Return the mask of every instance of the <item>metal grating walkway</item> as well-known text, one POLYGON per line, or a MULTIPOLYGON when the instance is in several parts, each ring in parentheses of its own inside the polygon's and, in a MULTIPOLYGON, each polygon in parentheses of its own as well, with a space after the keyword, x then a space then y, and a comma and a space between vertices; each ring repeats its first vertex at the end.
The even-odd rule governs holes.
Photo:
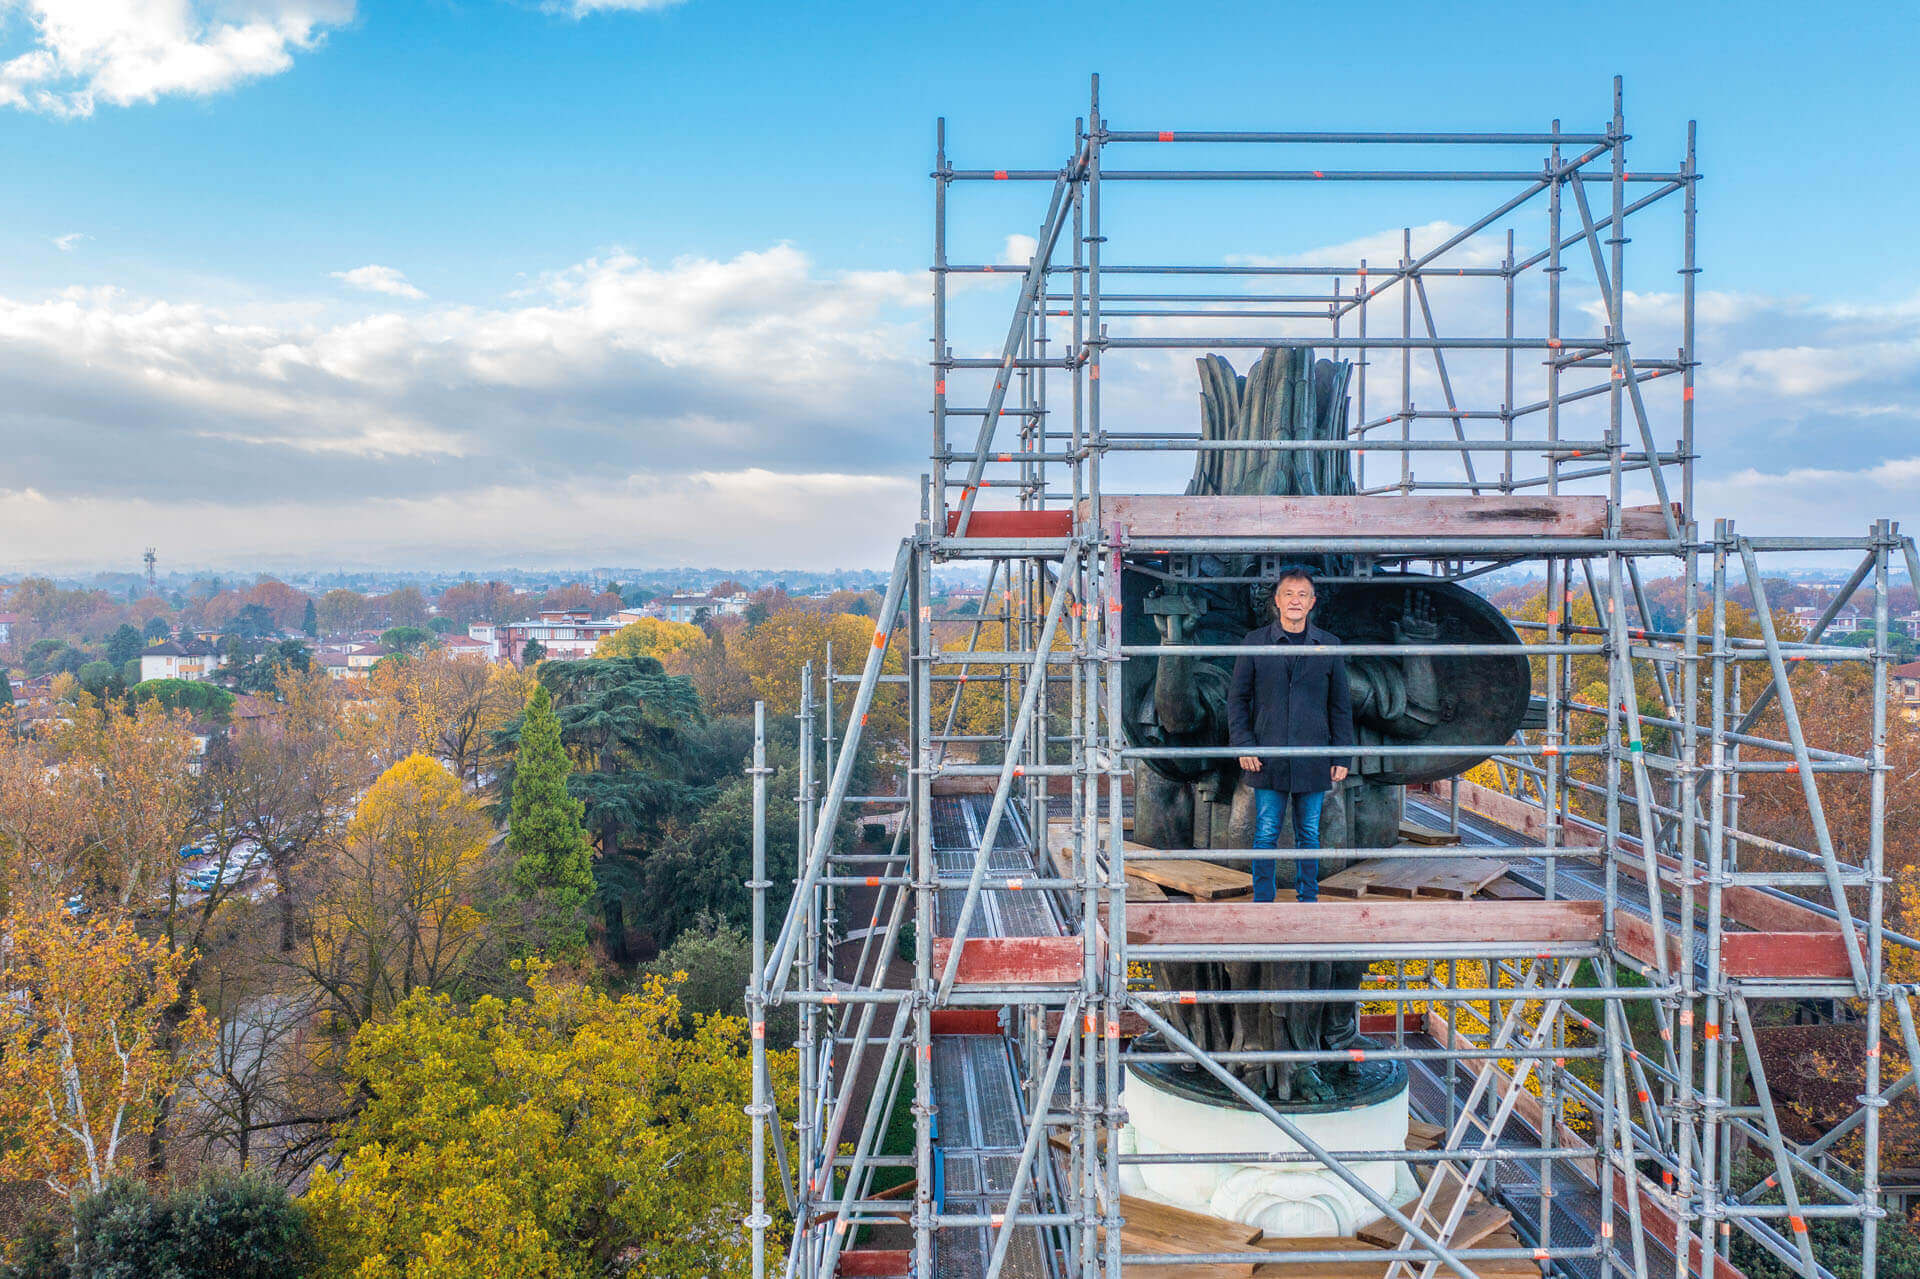
MULTIPOLYGON (((994 1035, 937 1036, 933 1042, 933 1096, 939 1127, 937 1158, 941 1159, 944 1209, 948 1213, 989 1215, 1006 1211, 1027 1123, 1017 1072, 1006 1037, 994 1035)), ((942 877, 965 877, 973 868, 988 813, 990 796, 936 796, 932 808, 935 857, 942 877)), ((1066 932, 1049 893, 983 891, 970 936, 1057 936, 1066 932)), ((943 1229, 936 1234, 934 1279, 983 1279, 992 1250, 995 1233, 985 1227, 943 1229)), ((1026 822, 1016 807, 1006 809, 987 867, 993 872, 1034 874, 1036 861, 1026 822)), ((1053 1253, 1043 1246, 1036 1227, 1015 1230, 1001 1273, 1007 1279, 1053 1279, 1053 1253)), ((936 921, 939 934, 951 937, 965 897, 964 889, 943 889, 938 895, 936 921)), ((1041 1157, 1035 1167, 1041 1210, 1052 1211, 1049 1158, 1041 1157)), ((1033 1210, 1037 1201, 1031 1185, 1020 1210, 1033 1210)))

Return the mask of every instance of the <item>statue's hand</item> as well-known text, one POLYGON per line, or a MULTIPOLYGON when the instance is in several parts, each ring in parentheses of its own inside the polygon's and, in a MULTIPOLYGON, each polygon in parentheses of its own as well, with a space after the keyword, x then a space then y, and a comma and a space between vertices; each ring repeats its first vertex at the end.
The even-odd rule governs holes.
POLYGON ((1427 591, 1409 591, 1403 610, 1403 614, 1395 627, 1397 641, 1409 643, 1430 643, 1437 639, 1439 631, 1433 603, 1427 591))

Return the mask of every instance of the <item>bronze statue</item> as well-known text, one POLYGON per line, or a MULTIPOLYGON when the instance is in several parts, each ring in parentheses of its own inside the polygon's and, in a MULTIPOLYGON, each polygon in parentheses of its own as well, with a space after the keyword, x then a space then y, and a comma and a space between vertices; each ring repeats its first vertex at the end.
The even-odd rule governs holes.
MULTIPOLYGON (((1451 754, 1385 758, 1364 753, 1373 744, 1461 745, 1505 740, 1520 724, 1529 700, 1530 672, 1524 657, 1349 657, 1346 662, 1359 746, 1355 773, 1329 795, 1321 821, 1322 848, 1387 848, 1397 843, 1403 785, 1457 774, 1480 760, 1451 754)), ((1355 996, 1365 965, 1359 961, 1154 964, 1153 979, 1162 990, 1325 990, 1329 999, 1291 1004, 1193 1004, 1173 1007, 1168 1018, 1206 1051, 1351 1049, 1359 1042, 1355 996)), ((1232 644, 1269 618, 1270 572, 1252 555, 1130 556, 1122 580, 1124 641, 1131 644, 1232 644)), ((1401 572, 1356 578, 1347 557, 1325 556, 1309 568, 1347 581, 1325 583, 1312 622, 1349 643, 1517 643, 1514 631, 1492 605, 1453 583, 1401 572)), ((1314 359, 1305 349, 1269 349, 1241 379, 1218 355, 1200 360, 1204 440, 1306 440, 1346 438, 1346 364, 1314 359)), ((1160 849, 1250 848, 1254 805, 1234 759, 1152 760, 1135 767, 1134 840, 1160 849)), ((1227 742, 1225 700, 1232 658, 1164 655, 1151 662, 1131 660, 1123 670, 1129 739, 1147 745, 1218 746, 1227 742)), ((1200 451, 1189 494, 1335 495, 1354 492, 1346 453, 1332 450, 1200 451)), ((1404 1083, 1404 1072, 1383 1064, 1328 1070, 1286 1063, 1238 1063, 1233 1073, 1274 1099, 1305 1107, 1355 1105, 1404 1083)), ((1153 1071, 1159 1081, 1208 1091, 1192 1071, 1153 1071)), ((1319 859, 1322 878, 1346 862, 1332 851, 1319 859)))

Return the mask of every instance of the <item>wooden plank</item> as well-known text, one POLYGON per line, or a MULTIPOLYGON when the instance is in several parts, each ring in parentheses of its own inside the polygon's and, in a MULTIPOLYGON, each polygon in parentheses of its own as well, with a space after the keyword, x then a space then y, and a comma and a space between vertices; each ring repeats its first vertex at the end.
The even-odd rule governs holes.
POLYGON ((1482 897, 1497 900, 1541 900, 1542 894, 1527 886, 1518 882, 1507 876, 1503 876, 1483 886, 1478 894, 1482 897))
POLYGON ((1319 891, 1322 897, 1355 898, 1365 896, 1386 876, 1392 872, 1390 859, 1369 859, 1357 863, 1320 880, 1319 891))
MULTIPOLYGON (((1200 860, 1171 860, 1128 863, 1125 869, 1128 879, 1137 878, 1200 900, 1213 900, 1251 892, 1252 878, 1249 872, 1200 860)), ((1129 850, 1153 851, 1138 845, 1130 845, 1129 850)))
POLYGON ((1506 872, 1506 862, 1489 858, 1442 859, 1430 863, 1435 869, 1434 874, 1418 887, 1418 896, 1466 899, 1474 896, 1486 885, 1502 877, 1506 872))
POLYGON ((1457 845, 1461 843, 1461 835, 1450 831, 1440 830, 1410 821, 1401 821, 1399 828, 1399 836, 1402 842, 1411 843, 1425 846, 1440 846, 1457 845))
POLYGON ((1851 975, 1845 938, 1835 930, 1815 933, 1781 932, 1727 933, 1723 935, 1721 952, 1722 968, 1727 975, 1738 977, 1794 977, 1845 978, 1851 975))
POLYGON ((1129 872, 1125 879, 1126 901, 1130 903, 1141 902, 1163 902, 1169 899, 1166 891, 1157 884, 1129 872))
MULTIPOLYGON (((1401 1228, 1392 1224, 1389 1218, 1382 1218, 1357 1230, 1355 1236, 1358 1241, 1380 1248, 1397 1247, 1397 1241, 1406 1234, 1401 1228)), ((1394 1206, 1396 1211, 1405 1216, 1411 1216, 1419 1205, 1419 1197, 1415 1196, 1394 1206)))
POLYGON ((1506 863, 1492 858, 1383 858, 1360 862, 1321 881, 1322 896, 1354 897, 1377 896, 1401 898, 1428 897, 1470 898, 1484 885, 1506 873, 1506 863))
MULTIPOLYGON (((1072 536, 1073 512, 1064 510, 1036 511, 975 509, 969 519, 966 536, 970 538, 1047 538, 1072 536)), ((952 510, 947 513, 947 532, 951 537, 957 528, 959 511, 952 510)))
POLYGON ((838 1263, 838 1275, 849 1277, 867 1277, 871 1279, 904 1279, 912 1273, 913 1254, 908 1250, 851 1249, 841 1252, 838 1263))
POLYGON ((1228 1219, 1184 1209, 1134 1196, 1122 1195, 1120 1201, 1123 1240, 1137 1245, 1139 1250, 1169 1253, 1184 1252, 1233 1251, 1251 1247, 1264 1237, 1260 1228, 1228 1219))
MULTIPOLYGON (((1727 931, 1722 942, 1722 968, 1730 976, 1836 979, 1851 975, 1845 940, 1833 921, 1803 906, 1747 886, 1732 886, 1723 891, 1723 907, 1727 919, 1754 932, 1727 931)), ((1539 807, 1470 782, 1458 781, 1462 806, 1534 839, 1544 837, 1545 813, 1539 807)), ((1645 963, 1654 961, 1654 937, 1650 923, 1626 911, 1616 915, 1616 941, 1622 950, 1645 963)), ((1645 883, 1644 869, 1629 859, 1618 863, 1624 875, 1645 883)), ((1674 929, 1667 927, 1669 963, 1679 962, 1678 939, 1674 929)), ((1657 858, 1662 877, 1680 874, 1680 866, 1669 857, 1657 858)), ((1641 845, 1635 837, 1622 835, 1621 850, 1637 856, 1641 845)), ((1574 826, 1567 831, 1568 839, 1578 842, 1598 836, 1574 826)), ((1444 798, 1446 783, 1434 783, 1435 792, 1444 798)))
MULTIPOLYGON (((958 985, 984 984, 1059 985, 1079 983, 1082 973, 1082 941, 1077 938, 1016 937, 1012 938, 973 938, 966 940, 956 976, 958 985)), ((934 940, 934 968, 942 973, 953 944, 949 937, 934 940)))
MULTIPOLYGON (((1251 1251, 1263 1236, 1258 1227, 1125 1195, 1120 1198, 1122 1250, 1135 1253, 1178 1254, 1251 1251)), ((1249 1279, 1256 1271, 1253 1263, 1194 1266, 1143 1264, 1129 1264, 1123 1268, 1126 1279, 1190 1279, 1194 1276, 1207 1276, 1211 1279, 1249 1279)))
POLYGON ((1328 944, 1378 942, 1511 942, 1519 944, 1598 941, 1601 922, 1601 903, 1576 901, 1505 902, 1428 900, 1406 901, 1361 900, 1310 903, 1191 903, 1144 904, 1127 912, 1128 941, 1133 944, 1328 944))
POLYGON ((1423 1151, 1436 1149, 1445 1138, 1447 1130, 1442 1126, 1411 1118, 1405 1146, 1408 1150, 1423 1151))
MULTIPOLYGON (((1428 537, 1600 537, 1606 533, 1606 500, 1603 496, 1569 495, 1517 497, 1428 495, 1311 497, 1156 495, 1103 495, 1101 512, 1108 528, 1125 527, 1137 549, 1151 551, 1154 537, 1188 537, 1276 535, 1345 538, 1428 537)), ((1622 509, 1622 536, 1633 539, 1665 538, 1667 529, 1657 506, 1622 509)), ((1090 516, 1090 503, 1082 502, 1082 519, 1090 516)))
MULTIPOLYGON (((1508 1226, 1512 1220, 1511 1213, 1488 1202, 1476 1195, 1451 1235, 1440 1240, 1452 1249, 1471 1248, 1495 1232, 1508 1226)), ((1399 1249, 1412 1239, 1403 1229, 1386 1219, 1382 1219, 1357 1231, 1358 1238, 1384 1248, 1399 1249)), ((1440 1238, 1440 1229, 1451 1209, 1450 1203, 1435 1202, 1423 1222, 1436 1238, 1440 1238)), ((1401 1207, 1402 1213, 1410 1213, 1411 1205, 1401 1207)))

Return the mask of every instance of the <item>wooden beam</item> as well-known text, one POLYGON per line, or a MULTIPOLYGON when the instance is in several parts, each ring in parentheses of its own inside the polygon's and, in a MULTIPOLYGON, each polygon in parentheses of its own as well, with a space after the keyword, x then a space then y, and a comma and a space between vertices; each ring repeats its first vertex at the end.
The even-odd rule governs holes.
MULTIPOLYGON (((1731 885, 1723 890, 1722 907, 1727 921, 1753 931, 1728 931, 1722 935, 1722 968, 1728 975, 1741 977, 1846 978, 1851 974, 1844 938, 1834 921, 1808 908, 1753 887, 1731 885)), ((1545 813, 1541 808, 1480 785, 1459 780, 1461 806, 1531 838, 1544 838, 1545 813)), ((1616 945, 1642 962, 1654 962, 1654 936, 1650 923, 1624 910, 1616 913, 1616 945)), ((1640 856, 1641 844, 1637 838, 1622 834, 1618 843, 1627 856, 1618 863, 1624 876, 1645 883, 1644 867, 1632 859, 1640 856)), ((1664 893, 1677 904, 1679 896, 1666 880, 1684 873, 1678 862, 1663 853, 1656 858, 1664 893)), ((1668 926, 1668 962, 1678 961, 1677 931, 1668 926)), ((1434 791, 1444 798, 1446 782, 1435 783, 1434 791)), ((1567 833, 1579 840, 1584 834, 1576 827, 1567 833)), ((1704 906, 1705 893, 1697 893, 1695 900, 1704 906)))
MULTIPOLYGON (((1202 900, 1215 900, 1252 892, 1252 876, 1246 871, 1199 860, 1176 860, 1172 861, 1146 861, 1127 864, 1126 873, 1129 880, 1138 879, 1202 900)), ((1128 850, 1159 852, 1129 842, 1128 850)))
MULTIPOLYGON (((1082 975, 1082 941, 1072 937, 1012 937, 1008 938, 975 938, 965 941, 956 979, 958 985, 1007 984, 1056 986, 1080 983, 1082 975)), ((953 944, 949 937, 934 940, 934 968, 943 972, 953 944)))
MULTIPOLYGON (((966 537, 973 538, 1063 538, 1071 536, 1073 527, 1073 512, 1065 510, 1034 511, 1014 510, 984 510, 974 509, 969 520, 966 537)), ((957 527, 959 512, 955 510, 947 513, 947 534, 952 537, 957 527)))
POLYGON ((878 1279, 904 1279, 912 1273, 912 1252, 904 1250, 851 1249, 841 1252, 838 1261, 838 1274, 847 1278, 878 1279))
MULTIPOLYGON (((1251 1251, 1264 1233, 1257 1227, 1124 1194, 1119 1198, 1122 1217, 1121 1240, 1123 1252, 1167 1255, 1251 1251)), ((1124 1266, 1126 1279, 1248 1279, 1255 1273, 1255 1263, 1196 1266, 1146 1264, 1124 1266)))
POLYGON ((1190 903, 1144 904, 1128 909, 1126 920, 1129 944, 1220 945, 1246 943, 1291 945, 1404 942, 1510 942, 1521 948, 1538 943, 1593 942, 1599 939, 1602 910, 1599 902, 1565 901, 1511 902, 1435 900, 1365 900, 1310 903, 1190 903))
MULTIPOLYGON (((1596 495, 1482 496, 1351 496, 1327 497, 1118 495, 1102 497, 1101 514, 1109 529, 1124 526, 1137 549, 1149 551, 1154 537, 1269 536, 1308 536, 1335 538, 1472 537, 1603 537, 1606 530, 1606 497, 1596 495)), ((1622 536, 1631 539, 1665 538, 1666 527, 1658 506, 1622 509, 1622 536)), ((1082 502, 1081 519, 1090 518, 1090 503, 1082 502)))

